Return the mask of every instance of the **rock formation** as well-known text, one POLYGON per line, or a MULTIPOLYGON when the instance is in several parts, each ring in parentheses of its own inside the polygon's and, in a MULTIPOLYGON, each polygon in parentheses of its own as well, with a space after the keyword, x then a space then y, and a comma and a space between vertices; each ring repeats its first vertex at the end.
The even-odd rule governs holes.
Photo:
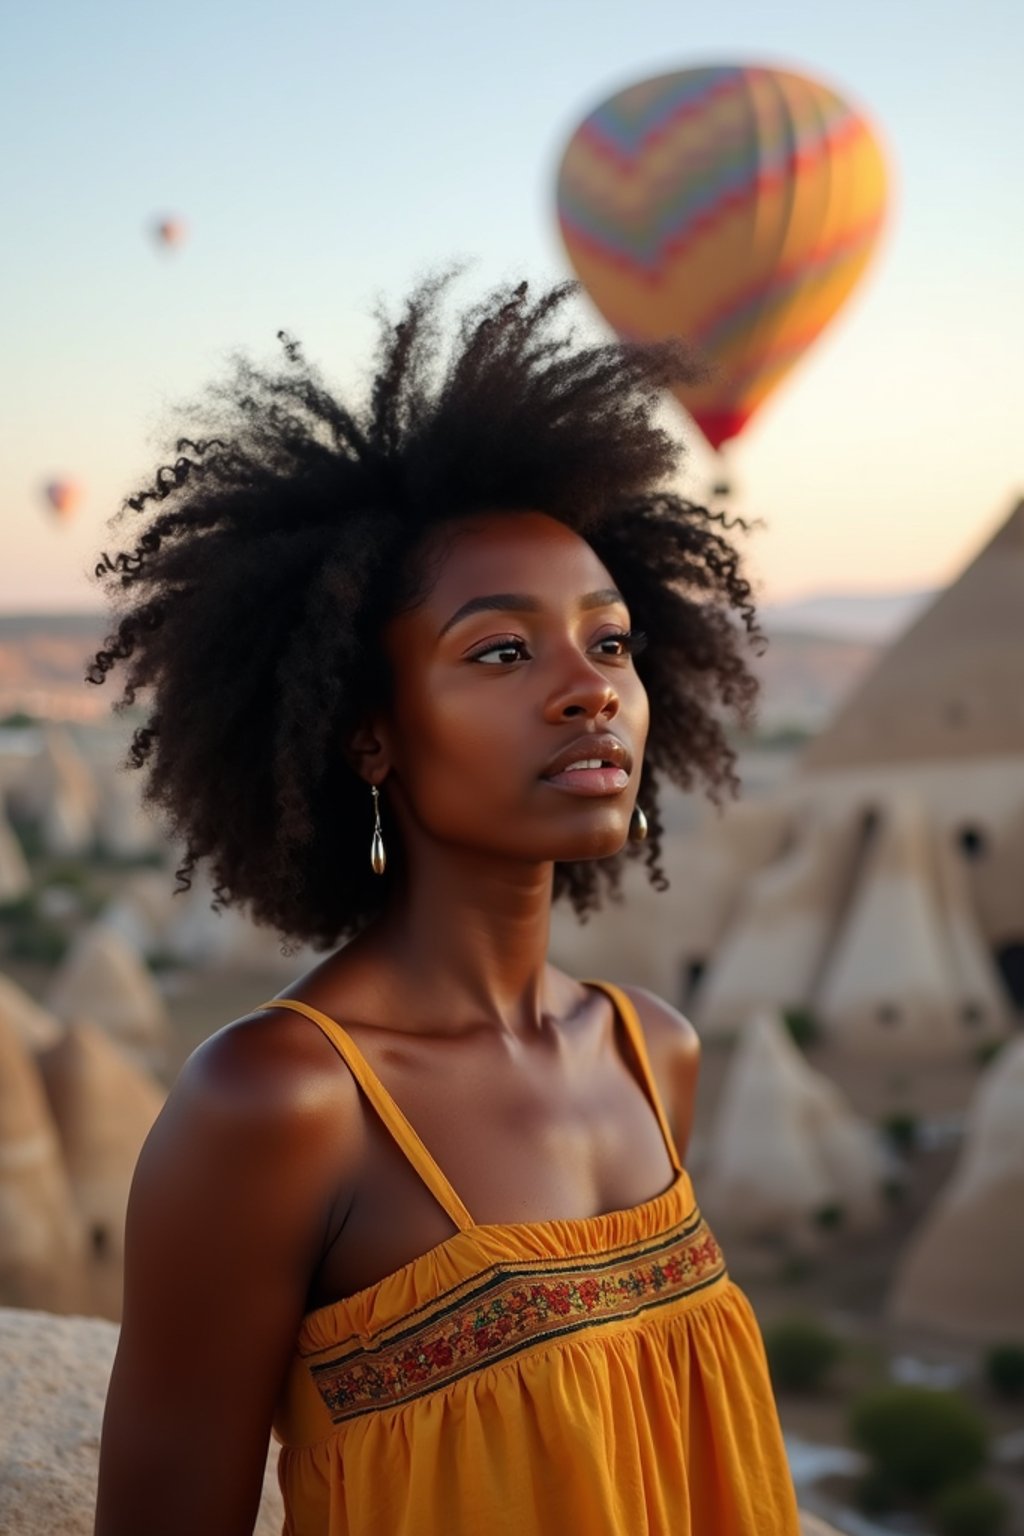
POLYGON ((163 1104, 164 1091, 155 1080, 123 1056, 105 1033, 88 1024, 75 1024, 57 1044, 39 1058, 39 1066, 62 1145, 65 1165, 90 1248, 91 1310, 115 1318, 119 1316, 125 1218, 133 1171, 143 1142, 163 1104))
POLYGON ((0 1018, 12 1028, 28 1051, 35 1052, 46 1049, 57 1041, 63 1032, 63 1026, 53 1015, 42 1008, 19 986, 8 977, 0 974, 0 1018))
POLYGON ((816 1227, 830 1213, 847 1228, 866 1227, 878 1222, 882 1213, 882 1187, 890 1165, 872 1129, 855 1116, 837 1086, 809 1066, 776 1015, 755 1015, 743 1032, 722 1091, 707 1150, 701 1193, 712 1223, 752 1237, 782 1237, 802 1243, 813 1243, 816 1227))
MULTIPOLYGON (((102 1415, 108 1381, 117 1340, 117 1327, 106 1321, 76 1317, 56 1317, 42 1312, 0 1310, 0 1399, 5 1407, 0 1417, 0 1532, 21 1536, 92 1536, 102 1415)), ((269 1453, 262 1501, 253 1536, 280 1536, 284 1516, 276 1479, 276 1446, 269 1453)))
POLYGON ((10 1021, 0 1014, 0 1305, 44 1306, 55 1311, 67 1311, 81 1305, 85 1282, 84 1235, 62 1159, 59 1139, 34 1061, 10 1021))
POLYGON ((742 893, 737 914, 722 940, 692 1003, 694 1019, 704 1037, 731 1036, 756 1010, 806 1008, 835 931, 850 872, 860 820, 858 812, 849 810, 844 813, 804 812, 799 819, 791 846, 779 857, 751 875, 742 893))
POLYGON ((85 1018, 104 1029, 126 1052, 147 1063, 158 1058, 164 1042, 167 1025, 166 1007, 142 959, 112 930, 98 922, 82 932, 56 973, 46 997, 47 1006, 66 1023, 85 1018))
POLYGON ((1014 1342, 1024 1338, 1024 1039, 1018 1039, 1004 1048, 982 1076, 969 1109, 964 1145, 953 1175, 908 1245, 897 1271, 889 1301, 889 1312, 899 1321, 980 1342, 1014 1342))

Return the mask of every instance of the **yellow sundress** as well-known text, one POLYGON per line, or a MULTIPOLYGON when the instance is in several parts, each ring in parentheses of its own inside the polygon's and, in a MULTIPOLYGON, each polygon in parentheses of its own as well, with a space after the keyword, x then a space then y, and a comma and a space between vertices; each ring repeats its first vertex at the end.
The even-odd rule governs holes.
POLYGON ((262 1006, 302 1012, 322 1029, 343 1058, 372 1106, 457 1229, 452 1236, 370 1287, 305 1316, 275 1419, 286 1518, 283 1536, 799 1536, 798 1515, 758 1326, 694 1200, 655 1085, 638 1016, 627 995, 606 983, 593 983, 609 994, 630 1040, 675 1171, 669 1189, 634 1208, 586 1218, 477 1225, 403 1114, 344 1029, 308 1005, 284 997, 262 1006))

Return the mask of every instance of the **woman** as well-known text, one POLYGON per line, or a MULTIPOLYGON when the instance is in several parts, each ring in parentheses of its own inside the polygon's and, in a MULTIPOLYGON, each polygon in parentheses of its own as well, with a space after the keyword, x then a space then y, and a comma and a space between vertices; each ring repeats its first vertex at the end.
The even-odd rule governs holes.
POLYGON ((124 663, 126 701, 145 691, 152 711, 132 743, 151 797, 187 848, 181 876, 208 860, 219 894, 292 942, 315 941, 331 952, 283 995, 217 1033, 190 1058, 140 1158, 128 1220, 124 1323, 104 1421, 98 1536, 239 1536, 252 1530, 271 1423, 283 1444, 280 1466, 290 1536, 754 1535, 798 1529, 757 1327, 695 1205, 682 1161, 697 1073, 697 1042, 686 1020, 649 994, 571 979, 546 961, 552 894, 586 915, 617 882, 622 852, 641 856, 660 885, 657 776, 720 787, 733 777, 718 705, 745 711, 753 696, 735 616, 754 631, 747 585, 721 519, 662 490, 680 448, 653 420, 659 389, 687 371, 675 348, 578 347, 556 325, 569 290, 501 292, 464 318, 446 363, 438 363, 440 284, 424 285, 383 340, 367 408, 353 414, 324 389, 287 337, 285 372, 269 376, 245 364, 213 401, 212 435, 180 441, 177 461, 127 505, 149 519, 131 550, 102 562, 122 612, 92 677, 124 663))

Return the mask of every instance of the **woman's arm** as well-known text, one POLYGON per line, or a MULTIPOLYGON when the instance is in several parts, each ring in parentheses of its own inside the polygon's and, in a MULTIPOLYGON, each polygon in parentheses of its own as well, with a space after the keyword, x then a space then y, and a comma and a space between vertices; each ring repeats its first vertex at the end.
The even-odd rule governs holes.
POLYGON ((272 1412, 296 1339, 311 1280, 362 1150, 362 1124, 355 1085, 319 1032, 291 1016, 267 1014, 232 1026, 209 1041, 190 1059, 145 1145, 137 1167, 128 1211, 123 1322, 104 1418, 95 1536, 250 1536, 258 1508, 272 1412))

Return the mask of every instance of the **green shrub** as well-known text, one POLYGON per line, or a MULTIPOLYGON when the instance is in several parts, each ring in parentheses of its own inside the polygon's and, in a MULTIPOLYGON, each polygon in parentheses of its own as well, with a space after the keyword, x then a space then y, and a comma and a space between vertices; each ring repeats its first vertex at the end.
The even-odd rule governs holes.
POLYGON ((0 905, 0 923, 9 924, 16 926, 35 919, 37 914, 36 896, 30 892, 0 905))
POLYGON ((778 1277, 780 1283, 791 1286, 803 1284, 817 1273, 817 1267, 812 1259, 808 1255, 798 1252, 790 1252, 784 1256, 779 1266, 778 1277))
POLYGON ((975 1062, 979 1068, 986 1068, 999 1055, 1005 1042, 1001 1040, 989 1040, 978 1044, 974 1049, 973 1056, 975 1062))
POLYGON ((47 870, 41 882, 44 887, 58 886, 79 892, 87 891, 91 884, 91 876, 85 866, 80 861, 62 860, 52 864, 47 870))
POLYGON ((782 1019, 794 1043, 802 1050, 817 1042, 820 1038, 821 1032, 816 1018, 809 1010, 802 1008, 791 1008, 783 1011, 782 1019))
POLYGON ((764 1337, 772 1379, 777 1390, 796 1392, 820 1391, 843 1351, 842 1343, 834 1334, 811 1320, 794 1318, 781 1321, 766 1329, 764 1337))
POLYGON ((811 738, 813 733, 805 726, 791 723, 781 725, 771 730, 753 734, 753 743, 762 748, 769 750, 791 750, 805 745, 811 738))
POLYGON ((899 1491, 889 1474, 876 1468, 864 1474, 858 1481, 854 1490, 854 1498, 858 1508, 868 1516, 884 1515, 899 1503, 899 1491))
POLYGON ((989 1386, 1000 1397, 1012 1400, 1024 1397, 1024 1345, 1012 1344, 995 1345, 987 1354, 984 1363, 985 1376, 989 1386))
POLYGON ((146 953, 145 962, 151 972, 159 974, 181 968, 184 963, 180 955, 169 949, 156 949, 146 953))
POLYGON ((855 1401, 850 1412, 850 1433, 855 1444, 869 1455, 875 1468, 890 1477, 896 1491, 911 1498, 928 1497, 946 1485, 974 1476, 986 1462, 987 1436, 983 1420, 971 1404, 955 1393, 914 1386, 894 1385, 868 1391, 855 1401))
POLYGON ((881 1128, 893 1147, 901 1153, 908 1154, 914 1150, 917 1144, 919 1133, 918 1118, 909 1112, 901 1111, 889 1114, 882 1119, 881 1128))
POLYGON ((1010 1512, 1009 1502, 1000 1491, 986 1484, 967 1481, 950 1485, 939 1494, 931 1508, 940 1536, 998 1536, 1006 1530, 1010 1512))
POLYGON ((50 966, 57 966, 66 954, 70 944, 69 938, 61 931, 49 924, 39 923, 18 928, 13 934, 8 945, 8 955, 13 959, 50 966))
POLYGON ((51 966, 61 962, 68 948, 70 940, 61 927, 40 909, 38 891, 32 891, 3 909, 2 919, 7 935, 6 954, 12 958, 51 966))
POLYGON ((97 841, 90 854, 90 863, 98 868, 115 871, 128 871, 166 868, 168 861, 168 853, 160 847, 129 853, 118 853, 97 841))
POLYGON ((812 1214, 812 1220, 814 1225, 825 1231, 833 1231, 841 1228, 845 1220, 845 1207, 839 1202, 830 1202, 816 1209, 812 1214))
POLYGON ((11 824, 26 860, 31 865, 36 864, 46 856, 46 845, 41 825, 34 819, 23 819, 12 814, 10 818, 11 824))

